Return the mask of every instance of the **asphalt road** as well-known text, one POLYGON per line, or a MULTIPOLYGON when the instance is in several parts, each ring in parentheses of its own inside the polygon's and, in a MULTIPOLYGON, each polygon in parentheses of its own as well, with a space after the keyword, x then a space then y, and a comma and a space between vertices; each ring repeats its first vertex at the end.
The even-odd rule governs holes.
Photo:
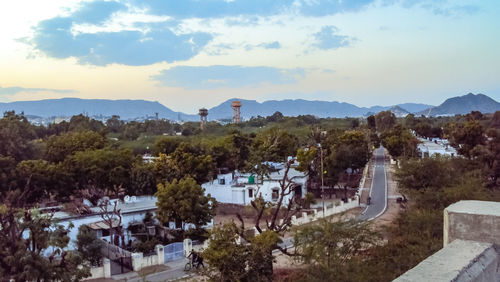
POLYGON ((387 204, 387 189, 385 165, 384 149, 382 146, 375 150, 374 155, 374 173, 371 187, 370 192, 371 202, 360 216, 356 217, 357 220, 371 220, 379 216, 386 210, 387 204))

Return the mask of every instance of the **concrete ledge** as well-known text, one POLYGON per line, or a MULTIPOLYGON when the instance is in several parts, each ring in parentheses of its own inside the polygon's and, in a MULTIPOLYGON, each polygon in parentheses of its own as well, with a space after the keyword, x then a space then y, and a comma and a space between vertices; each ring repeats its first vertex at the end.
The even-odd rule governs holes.
POLYGON ((492 243, 500 245, 500 202, 482 201, 460 201, 451 205, 444 210, 443 243, 445 246, 456 239, 469 240, 492 243))
POLYGON ((456 240, 426 259, 393 281, 401 282, 422 281, 481 281, 500 281, 497 271, 500 261, 500 257, 495 249, 493 244, 462 240, 456 240))

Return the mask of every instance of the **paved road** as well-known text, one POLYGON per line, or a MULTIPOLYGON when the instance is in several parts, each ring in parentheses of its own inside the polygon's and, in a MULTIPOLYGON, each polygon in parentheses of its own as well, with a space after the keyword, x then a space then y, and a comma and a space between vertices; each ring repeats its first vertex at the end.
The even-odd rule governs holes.
POLYGON ((371 187, 370 191, 371 203, 360 216, 356 217, 357 220, 370 220, 381 215, 386 209, 387 205, 387 189, 385 165, 384 148, 380 147, 374 151, 374 173, 371 187))

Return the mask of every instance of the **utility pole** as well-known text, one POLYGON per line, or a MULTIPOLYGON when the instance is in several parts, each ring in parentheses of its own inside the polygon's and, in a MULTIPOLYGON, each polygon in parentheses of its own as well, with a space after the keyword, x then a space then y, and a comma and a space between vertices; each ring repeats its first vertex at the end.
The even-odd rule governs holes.
POLYGON ((320 143, 318 143, 318 147, 320 148, 321 162, 321 187, 322 195, 323 215, 323 219, 325 216, 325 207, 324 190, 324 176, 323 159, 323 151, 322 147, 320 143))

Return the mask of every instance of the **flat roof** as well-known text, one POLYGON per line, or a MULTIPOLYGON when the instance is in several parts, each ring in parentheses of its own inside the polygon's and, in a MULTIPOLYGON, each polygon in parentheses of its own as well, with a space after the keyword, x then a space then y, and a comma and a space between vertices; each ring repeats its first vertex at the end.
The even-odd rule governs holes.
MULTIPOLYGON (((95 222, 88 224, 89 227, 94 230, 98 230, 102 229, 106 230, 111 228, 107 222, 105 221, 97 221, 99 222, 95 222)), ((113 219, 111 223, 112 223, 112 228, 118 227, 119 225, 119 224, 118 220, 113 219)))
POLYGON ((466 272, 473 269, 478 257, 483 255, 487 256, 496 255, 496 253, 493 249, 493 244, 489 243, 482 243, 473 241, 461 240, 456 240, 423 261, 393 281, 399 282, 422 281, 433 281, 437 282, 441 281, 445 282, 454 281, 466 272))
MULTIPOLYGON (((139 196, 135 202, 126 202, 118 201, 117 207, 122 215, 124 214, 140 212, 155 210, 157 208, 156 206, 157 198, 153 196, 139 196)), ((54 218, 61 220, 68 219, 81 218, 91 216, 99 215, 103 212, 100 207, 92 207, 89 209, 93 212, 91 214, 77 215, 68 213, 63 211, 59 211, 54 213, 54 218)), ((112 211, 114 206, 115 199, 112 199, 110 205, 108 205, 108 211, 112 211)))
POLYGON ((483 215, 500 216, 500 202, 487 201, 467 200, 462 200, 447 207, 445 210, 450 213, 459 213, 474 214, 483 215))

